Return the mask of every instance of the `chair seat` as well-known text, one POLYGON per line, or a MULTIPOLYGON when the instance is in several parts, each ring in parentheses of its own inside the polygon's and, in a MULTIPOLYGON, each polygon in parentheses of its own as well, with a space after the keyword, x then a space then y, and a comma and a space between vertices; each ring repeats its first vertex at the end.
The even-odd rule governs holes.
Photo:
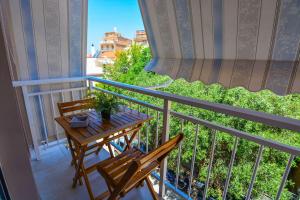
POLYGON ((159 200, 158 196, 149 177, 151 172, 157 168, 171 151, 180 143, 183 138, 183 134, 181 133, 176 136, 163 144, 159 147, 145 154, 139 150, 134 148, 121 153, 121 154, 116 157, 108 159, 99 163, 97 166, 98 172, 102 175, 106 182, 108 187, 109 191, 102 194, 96 200, 103 198, 108 195, 108 200, 114 200, 118 199, 123 196, 135 187, 142 186, 145 180, 147 185, 153 199, 155 200, 159 200))
MULTIPOLYGON (((136 159, 140 158, 145 155, 144 153, 137 149, 133 148, 132 148, 113 158, 108 159, 101 162, 97 165, 97 168, 99 172, 104 178, 110 187, 113 189, 117 186, 128 169, 133 160, 136 159)), ((129 191, 134 187, 136 187, 139 182, 146 176, 144 175, 149 175, 155 168, 159 166, 159 163, 156 161, 152 161, 154 162, 149 163, 146 167, 137 172, 127 184, 126 187, 123 191, 123 195, 129 191)))

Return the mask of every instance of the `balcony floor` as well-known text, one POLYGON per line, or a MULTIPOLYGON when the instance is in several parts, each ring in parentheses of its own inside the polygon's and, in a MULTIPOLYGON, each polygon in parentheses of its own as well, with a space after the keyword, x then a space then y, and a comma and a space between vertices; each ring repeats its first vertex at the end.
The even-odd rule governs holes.
MULTIPOLYGON (((48 149, 41 149, 41 160, 39 161, 34 160, 31 162, 32 168, 34 175, 35 180, 40 196, 42 200, 78 200, 82 200, 89 199, 88 193, 84 184, 73 189, 71 186, 74 174, 74 170, 73 166, 70 166, 71 157, 69 152, 63 143, 59 144, 49 145, 48 149)), ((89 174, 89 179, 95 196, 96 196, 107 190, 107 187, 104 180, 97 172, 92 172, 94 173, 89 174)), ((133 200, 144 199, 142 200, 152 199, 147 187, 143 187, 138 189, 135 189, 128 193, 123 199, 133 200)), ((99 155, 101 159, 109 158, 109 153, 102 149, 99 155)), ((89 161, 96 158, 95 154, 91 156, 95 156, 91 159, 89 161)))

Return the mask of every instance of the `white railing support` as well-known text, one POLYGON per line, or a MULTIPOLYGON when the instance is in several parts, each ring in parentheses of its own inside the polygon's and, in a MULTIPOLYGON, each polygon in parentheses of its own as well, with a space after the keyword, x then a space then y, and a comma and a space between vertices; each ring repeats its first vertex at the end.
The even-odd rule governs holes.
POLYGON ((40 160, 40 153, 38 139, 38 133, 36 129, 36 126, 34 125, 33 118, 32 107, 31 109, 30 101, 29 99, 27 86, 22 86, 22 89, 25 106, 27 112, 29 124, 30 129, 32 137, 34 152, 35 150, 36 159, 39 160, 40 160))
POLYGON ((197 124, 196 127, 194 142, 193 154, 192 156, 190 172, 189 182, 188 189, 188 197, 192 196, 191 195, 192 186, 194 175, 194 169, 196 158, 197 148, 198 140, 199 128, 199 124, 197 124))
POLYGON ((45 136, 44 134, 46 144, 48 147, 48 134, 47 127, 45 119, 44 110, 43 103, 41 97, 41 95, 38 95, 38 102, 41 114, 42 121, 42 125, 43 129, 45 136))
MULTIPOLYGON (((54 118, 56 117, 54 103, 53 93, 50 93, 51 108, 53 118, 54 118)), ((56 122, 54 120, 54 124, 56 133, 56 138, 59 145, 59 135, 58 131, 59 133, 58 127, 56 122)))
POLYGON ((93 82, 90 80, 88 80, 89 93, 90 92, 93 90, 93 82))
POLYGON ((261 160, 264 147, 263 145, 260 145, 258 152, 258 156, 257 156, 253 171, 250 184, 249 186, 245 200, 250 200, 251 198, 251 196, 255 180, 259 165, 261 160))
POLYGON ((159 147, 158 146, 158 142, 159 128, 159 115, 160 115, 158 111, 157 110, 156 119, 156 127, 155 142, 155 148, 159 147))
POLYGON ((284 173, 282 177, 281 183, 278 190, 275 200, 280 200, 281 195, 283 190, 289 174, 292 164, 293 161, 295 157, 295 155, 290 155, 290 157, 286 166, 285 172, 284 173))
POLYGON ((209 165, 207 171, 207 175, 205 183, 204 193, 203 195, 203 199, 206 199, 208 191, 209 183, 212 170, 213 163, 214 159, 215 150, 216 146, 216 134, 217 134, 215 130, 212 130, 212 143, 211 147, 210 158, 209 165))
MULTIPOLYGON (((168 100, 164 100, 163 115, 163 121, 162 136, 161 140, 162 144, 167 141, 168 141, 169 137, 170 119, 171 102, 168 100)), ((162 162, 160 168, 160 175, 159 190, 159 194, 162 198, 165 194, 165 185, 164 183, 166 179, 167 165, 167 156, 162 162)))
POLYGON ((234 146, 232 152, 230 161, 229 165, 228 170, 226 181, 223 192, 222 199, 222 200, 226 200, 227 193, 230 182, 230 180, 232 173, 233 166, 237 150, 237 147, 239 142, 239 138, 237 136, 235 139, 234 146))

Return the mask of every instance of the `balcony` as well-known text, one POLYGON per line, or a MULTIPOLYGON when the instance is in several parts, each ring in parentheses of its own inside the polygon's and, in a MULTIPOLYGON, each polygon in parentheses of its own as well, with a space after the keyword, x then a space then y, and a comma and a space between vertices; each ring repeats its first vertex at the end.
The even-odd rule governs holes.
MULTIPOLYGON (((251 177, 246 180, 248 185, 243 194, 243 199, 256 199, 251 196, 258 184, 257 179, 261 161, 264 155, 264 150, 269 149, 273 155, 283 153, 288 157, 284 169, 269 173, 272 179, 272 173, 280 173, 281 180, 277 180, 278 188, 274 193, 259 194, 258 199, 282 199, 283 195, 285 200, 288 194, 285 188, 293 160, 300 155, 300 149, 283 143, 245 132, 211 121, 204 120, 194 116, 172 110, 171 105, 175 103, 217 113, 252 121, 276 128, 285 129, 300 132, 300 124, 298 120, 273 115, 245 109, 190 98, 162 92, 94 77, 80 77, 78 78, 69 78, 14 82, 14 87, 22 87, 23 94, 32 136, 32 167, 36 183, 42 199, 88 199, 88 195, 84 186, 79 186, 75 189, 71 189, 71 181, 74 173, 70 163, 71 156, 65 146, 64 137, 61 129, 53 120, 58 114, 56 107, 57 102, 72 100, 83 98, 88 90, 94 90, 117 96, 127 106, 153 116, 154 120, 146 125, 135 139, 135 145, 146 153, 164 141, 168 140, 170 132, 174 132, 171 125, 174 120, 180 124, 175 131, 181 131, 187 136, 194 134, 194 138, 186 137, 186 140, 193 140, 191 150, 190 163, 182 163, 183 142, 172 156, 165 160, 161 169, 152 173, 152 180, 158 193, 166 199, 210 199, 209 193, 214 166, 215 153, 220 150, 218 141, 218 137, 225 136, 232 137, 232 151, 223 157, 227 164, 226 171, 226 178, 223 183, 222 198, 229 199, 228 193, 230 189, 235 162, 239 159, 237 153, 240 143, 248 142, 256 146, 257 151, 251 153, 253 162, 251 177), (29 92, 28 87, 56 84, 63 83, 75 86, 67 89, 57 89, 29 92), (155 98, 160 106, 151 104, 128 95, 133 93, 155 98), (201 143, 201 137, 205 134, 210 138, 210 146, 199 150, 201 143), (34 120, 34 109, 41 110, 41 123, 42 130, 38 129, 38 122, 34 120), (209 160, 201 166, 195 161, 200 154, 208 154, 209 160), (206 178, 204 182, 198 180, 196 173, 203 173, 206 178), (126 95, 115 90, 109 90, 102 86, 110 86, 110 88, 116 88, 120 91, 127 91, 126 95), (186 124, 193 124, 194 130, 185 130, 186 124), (33 98, 37 100, 37 108, 32 103, 33 98), (50 107, 50 113, 46 112, 47 105, 50 107), (204 132, 207 128, 208 132, 204 132)), ((89 177, 96 194, 103 191, 105 185, 103 180, 99 175, 93 174, 89 177)), ((152 199, 147 189, 143 188, 132 191, 126 199, 152 199)), ((112 142, 116 154, 122 151, 122 139, 112 142)), ((107 151, 103 150, 100 155, 100 159, 105 159, 108 155, 107 151)))
MULTIPOLYGON (((183 132, 187 139, 166 159, 161 167, 152 173, 152 181, 157 192, 161 197, 172 199, 221 199, 295 199, 289 191, 292 187, 290 183, 295 161, 299 164, 300 146, 297 139, 289 140, 289 134, 300 134, 300 121, 288 118, 166 93, 92 77, 84 77, 86 70, 85 58, 87 53, 87 41, 89 10, 88 0, 34 1, 1 1, 1 34, 2 58, 1 76, 2 106, 0 145, 0 168, 13 199, 37 199, 27 155, 27 145, 30 152, 32 169, 41 199, 88 199, 87 191, 84 185, 71 190, 72 179, 74 171, 69 165, 71 157, 65 145, 65 136, 62 129, 54 120, 58 115, 56 103, 84 98, 88 90, 95 90, 117 96, 128 107, 151 115, 154 119, 145 125, 134 141, 135 146, 146 152, 151 150, 179 132, 183 132), (191 109, 227 118, 250 122, 275 132, 277 138, 270 139, 254 128, 245 130, 235 124, 223 123, 212 117, 205 118, 191 109), (268 164, 281 163, 268 171, 266 161, 271 160, 268 164), (231 197, 239 186, 239 197, 231 197), (17 89, 13 91, 11 87, 11 80, 19 80, 13 83, 17 89), (191 108, 189 112, 184 112, 178 106, 191 108), (242 162, 247 163, 243 169, 236 167, 242 162), (23 137, 27 133, 26 143, 23 137), (222 143, 225 137, 228 143, 222 143), (144 99, 152 99, 151 103, 144 99)), ((300 93, 299 43, 300 39, 300 4, 296 1, 228 1, 161 1, 139 0, 139 6, 151 48, 152 59, 145 69, 156 73, 169 75, 173 79, 183 78, 191 82, 199 80, 209 84, 218 82, 227 87, 241 86, 253 91, 269 89, 278 94, 300 93)), ((105 186, 102 178, 94 174, 90 178, 96 194, 104 190, 105 186)), ((127 199, 146 199, 150 197, 146 188, 134 190, 127 199)), ((122 150, 124 141, 118 140, 112 142, 116 155, 122 150)), ((114 41, 100 41, 100 46, 104 45, 103 53, 113 50, 104 44, 114 44, 114 41)), ((109 56, 99 61, 105 64, 113 64, 109 56)), ((121 35, 114 32, 104 34, 108 38, 121 35)), ((108 153, 104 150, 97 159, 105 159, 108 153)), ((263 101, 259 106, 264 107, 263 101)))
MULTIPOLYGON (((34 160, 32 162, 32 167, 37 187, 41 197, 41 199, 50 200, 70 199, 75 200, 89 199, 89 196, 86 190, 85 186, 77 186, 74 190, 71 186, 72 180, 74 173, 74 167, 70 165, 71 159, 70 153, 64 144, 64 140, 60 140, 58 145, 57 142, 48 143, 47 149, 41 148, 40 161, 34 160)), ((93 192, 95 195, 99 195, 107 190, 105 181, 96 172, 89 175, 89 179, 92 186, 93 192)), ((139 188, 130 192, 124 199, 151 199, 151 196, 146 187, 142 187, 144 188, 139 188)), ((104 150, 97 156, 92 156, 88 158, 88 162, 95 162, 100 161, 99 157, 102 159, 109 158, 109 153, 104 150)))

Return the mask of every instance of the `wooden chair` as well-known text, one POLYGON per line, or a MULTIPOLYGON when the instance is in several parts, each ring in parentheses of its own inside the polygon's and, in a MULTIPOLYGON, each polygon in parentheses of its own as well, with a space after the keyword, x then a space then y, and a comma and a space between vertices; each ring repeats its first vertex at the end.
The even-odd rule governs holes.
POLYGON ((133 148, 128 150, 113 158, 108 159, 101 162, 96 166, 98 171, 106 181, 109 191, 106 192, 97 197, 96 199, 103 199, 108 196, 108 200, 113 200, 118 199, 122 197, 132 189, 139 186, 143 184, 143 181, 146 181, 148 187, 154 200, 158 200, 158 197, 154 190, 149 178, 150 173, 158 167, 159 167, 164 158, 180 143, 184 136, 181 132, 180 134, 175 137, 162 145, 156 149, 146 154, 137 149, 133 148))
POLYGON ((88 99, 83 99, 74 101, 59 103, 57 103, 58 108, 61 116, 65 116, 68 112, 70 114, 71 112, 78 111, 86 110, 87 109, 92 108, 93 99, 91 98, 86 98, 88 99))

